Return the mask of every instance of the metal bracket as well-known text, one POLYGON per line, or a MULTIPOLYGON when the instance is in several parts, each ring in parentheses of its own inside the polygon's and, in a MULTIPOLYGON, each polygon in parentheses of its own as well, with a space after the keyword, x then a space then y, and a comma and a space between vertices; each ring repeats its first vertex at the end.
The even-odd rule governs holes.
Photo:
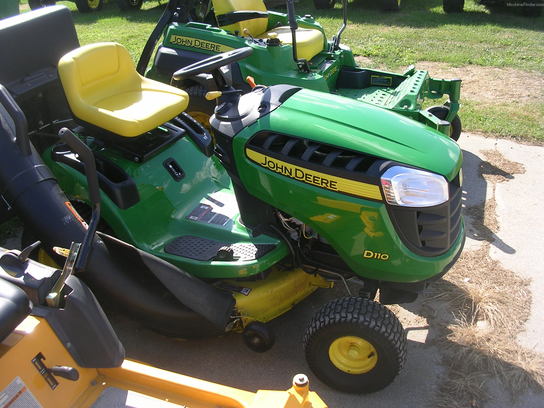
POLYGON ((79 254, 79 250, 82 244, 73 242, 71 245, 69 254, 59 278, 51 290, 51 292, 47 295, 46 300, 48 306, 54 308, 58 308, 60 305, 61 293, 67 278, 73 273, 75 263, 79 254))
POLYGON ((40 352, 31 360, 32 363, 45 380, 52 390, 53 390, 58 386, 58 382, 50 371, 43 362, 45 359, 44 355, 40 352))

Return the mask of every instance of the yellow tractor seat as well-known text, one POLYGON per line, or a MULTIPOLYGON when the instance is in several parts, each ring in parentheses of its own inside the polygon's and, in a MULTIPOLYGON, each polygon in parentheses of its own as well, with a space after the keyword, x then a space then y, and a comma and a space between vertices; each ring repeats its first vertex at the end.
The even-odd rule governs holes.
MULTIPOLYGON (((298 28, 296 31, 296 36, 297 56, 302 59, 311 60, 312 58, 323 50, 323 44, 324 38, 321 31, 314 29, 298 28)), ((292 44, 292 34, 289 26, 281 26, 275 28, 260 35, 256 38, 264 39, 276 37, 284 44, 292 44)))
MULTIPOLYGON (((270 38, 275 33, 280 41, 285 44, 292 44, 292 36, 289 26, 280 26, 268 31, 268 17, 260 17, 251 19, 240 21, 233 24, 221 26, 225 30, 251 36, 255 38, 264 39, 270 38)), ((323 33, 317 29, 299 28, 296 31, 297 53, 298 58, 310 60, 316 55, 324 49, 325 41, 323 33)), ((212 0, 214 11, 220 25, 221 17, 230 13, 251 11, 266 12, 267 10, 263 0, 212 0)))
POLYGON ((105 42, 83 46, 72 51, 62 57, 58 66, 59 76, 71 110, 75 118, 123 137, 137 137, 161 125, 175 117, 185 110, 190 97, 182 90, 138 75, 128 51, 118 43, 105 42))

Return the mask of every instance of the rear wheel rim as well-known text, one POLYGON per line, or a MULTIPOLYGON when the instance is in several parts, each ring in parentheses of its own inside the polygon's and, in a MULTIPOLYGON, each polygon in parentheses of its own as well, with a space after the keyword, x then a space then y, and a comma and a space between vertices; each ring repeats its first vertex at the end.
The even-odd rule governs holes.
POLYGON ((332 342, 329 348, 329 356, 330 360, 335 367, 344 372, 351 374, 362 374, 367 373, 375 367, 378 361, 378 353, 372 344, 361 337, 355 336, 344 336, 338 338, 332 342))

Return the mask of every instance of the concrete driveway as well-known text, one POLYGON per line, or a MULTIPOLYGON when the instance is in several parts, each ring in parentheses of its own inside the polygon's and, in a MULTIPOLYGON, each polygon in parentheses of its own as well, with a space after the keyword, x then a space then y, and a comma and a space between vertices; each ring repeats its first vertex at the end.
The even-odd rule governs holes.
MULTIPOLYGON (((126 347, 128 357, 150 363, 165 369, 247 390, 289 388, 292 376, 303 371, 309 375, 311 387, 332 407, 412 407, 433 406, 437 405, 437 396, 447 369, 443 364, 441 349, 433 341, 437 329, 428 314, 430 299, 422 299, 413 304, 394 308, 408 332, 408 357, 406 365, 394 383, 382 391, 368 395, 349 395, 332 390, 313 376, 305 362, 301 341, 307 322, 322 304, 333 297, 345 295, 341 287, 333 290, 323 290, 298 305, 293 311, 270 323, 276 334, 276 343, 273 349, 263 354, 254 353, 245 347, 240 336, 234 335, 198 341, 189 341, 167 338, 147 330, 137 323, 120 316, 113 316, 113 323, 126 347)), ((544 276, 541 265, 544 260, 544 219, 542 212, 544 147, 522 145, 508 141, 463 133, 460 143, 465 152, 464 177, 464 206, 471 209, 480 207, 482 211, 471 211, 467 218, 467 243, 465 251, 477 251, 485 242, 489 243, 489 256, 520 276, 531 279, 532 305, 525 332, 519 335, 519 347, 525 347, 544 354, 544 327, 541 323, 544 303, 540 294, 544 293, 544 276), (487 157, 493 154, 519 166, 514 174, 500 168, 500 163, 491 163, 487 157), (494 180, 482 176, 489 167, 503 178, 494 180), (496 226, 485 226, 490 210, 495 212, 496 226), (485 205, 484 200, 496 203, 492 208, 485 205)), ((483 406, 539 408, 544 407, 544 393, 541 387, 519 395, 513 402, 498 383, 492 379, 487 386, 491 399, 483 406)), ((455 310, 447 310, 446 315, 454 316, 455 310)), ((476 271, 485 275, 486 270, 476 271)))

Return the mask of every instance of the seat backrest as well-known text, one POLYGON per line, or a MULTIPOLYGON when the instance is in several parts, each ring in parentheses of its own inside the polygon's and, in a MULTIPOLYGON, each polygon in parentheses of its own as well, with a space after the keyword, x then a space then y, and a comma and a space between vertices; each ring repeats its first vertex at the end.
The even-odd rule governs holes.
POLYGON ((92 105, 109 96, 121 93, 128 90, 135 90, 139 88, 141 83, 139 76, 129 53, 124 47, 119 44, 111 42, 106 42, 86 45, 70 52, 61 58, 58 67, 59 75, 68 101, 73 112, 77 115, 77 105, 81 103, 92 105))
MULTIPOLYGON (((266 12, 267 10, 263 0, 212 0, 215 15, 217 16, 237 11, 261 11, 266 12)), ((268 22, 268 18, 259 18, 255 19, 247 20, 227 26, 222 26, 223 29, 233 32, 238 31, 241 35, 245 34, 245 29, 251 36, 258 36, 262 34, 267 30, 268 22)))
MULTIPOLYGON (((9 88, 12 83, 22 81, 26 78, 35 76, 35 73, 49 68, 54 71, 61 56, 79 46, 77 35, 70 10, 63 6, 51 6, 0 21, 0 58, 2 65, 0 72, 0 82, 9 88)), ((24 89, 32 88, 31 84, 27 84, 24 89)))
POLYGON ((70 51, 80 46, 72 18, 72 12, 64 6, 45 7, 16 16, 0 20, 0 82, 6 87, 16 100, 27 117, 30 129, 34 130, 54 120, 61 120, 70 118, 70 113, 59 82, 57 72, 57 65, 60 58, 70 51))

